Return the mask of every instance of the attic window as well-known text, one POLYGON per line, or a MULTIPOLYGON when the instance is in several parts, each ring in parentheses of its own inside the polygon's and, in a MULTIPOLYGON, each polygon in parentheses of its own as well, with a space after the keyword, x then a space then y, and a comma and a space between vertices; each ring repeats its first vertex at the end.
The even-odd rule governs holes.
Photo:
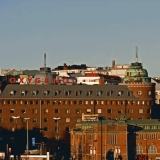
POLYGON ((81 95, 81 91, 76 91, 76 96, 77 96, 81 95))
POLYGON ((97 93, 97 96, 101 96, 102 92, 103 91, 97 91, 96 95, 97 93))
POLYGON ((93 91, 87 91, 86 94, 88 96, 90 96, 92 92, 93 91))
POLYGON ((118 91, 118 96, 121 96, 123 92, 124 91, 118 91))
POLYGON ((10 95, 14 95, 15 93, 15 91, 13 89, 11 92, 10 90, 10 95))
POLYGON ((128 92, 127 95, 127 96, 131 96, 132 94, 132 92, 128 92))
POLYGON ((112 91, 107 91, 107 96, 111 96, 112 95, 112 91))
POLYGON ((21 95, 26 95, 26 91, 24 90, 25 91, 21 91, 21 95))
POLYGON ((69 91, 65 91, 65 95, 68 96, 72 93, 71 92, 69 89, 69 91))
POLYGON ((38 92, 36 91, 32 91, 32 95, 36 96, 38 92))
POLYGON ((43 93, 45 96, 49 94, 49 91, 44 91, 43 93))
POLYGON ((57 90, 56 92, 55 90, 55 96, 59 95, 60 93, 61 92, 57 90))

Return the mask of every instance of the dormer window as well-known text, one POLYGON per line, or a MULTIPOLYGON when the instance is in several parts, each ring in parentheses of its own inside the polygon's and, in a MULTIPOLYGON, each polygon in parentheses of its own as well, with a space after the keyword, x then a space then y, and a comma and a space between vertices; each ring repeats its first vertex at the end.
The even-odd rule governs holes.
POLYGON ((72 93, 71 92, 69 89, 69 91, 65 91, 65 95, 68 96, 72 93))
POLYGON ((32 91, 32 95, 36 96, 38 93, 38 91, 34 90, 36 91, 32 91))
POLYGON ((86 95, 89 96, 91 95, 92 91, 86 91, 86 95))
POLYGON ((55 93, 55 97, 56 96, 60 94, 60 91, 58 90, 56 91, 55 91, 54 95, 55 93))
POLYGON ((76 91, 76 96, 80 96, 81 95, 81 91, 76 91))
POLYGON ((101 96, 102 92, 103 91, 97 91, 96 95, 99 96, 101 96))
POLYGON ((132 94, 132 92, 127 92, 127 96, 131 96, 132 94))
POLYGON ((112 91, 107 91, 107 96, 111 96, 112 95, 112 91))
POLYGON ((11 92, 10 90, 10 95, 15 95, 15 91, 13 89, 11 92))
POLYGON ((49 93, 49 91, 44 91, 43 93, 46 97, 49 93))
POLYGON ((124 91, 118 91, 118 96, 121 96, 123 92, 124 91))
POLYGON ((22 92, 21 90, 21 95, 25 96, 26 95, 26 91, 24 89, 22 92))

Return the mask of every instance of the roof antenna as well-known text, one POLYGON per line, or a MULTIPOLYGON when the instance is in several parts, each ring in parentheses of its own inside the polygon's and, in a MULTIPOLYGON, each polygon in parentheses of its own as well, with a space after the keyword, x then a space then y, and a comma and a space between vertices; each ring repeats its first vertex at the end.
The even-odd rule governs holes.
POLYGON ((46 67, 46 53, 44 53, 44 67, 46 67))
POLYGON ((136 63, 138 63, 138 46, 135 47, 136 57, 136 63))

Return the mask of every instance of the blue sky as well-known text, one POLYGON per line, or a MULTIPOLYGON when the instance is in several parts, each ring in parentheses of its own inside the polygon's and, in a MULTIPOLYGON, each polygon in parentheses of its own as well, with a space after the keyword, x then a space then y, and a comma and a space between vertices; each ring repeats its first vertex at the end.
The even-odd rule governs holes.
POLYGON ((112 60, 116 60, 116 64, 129 64, 135 61, 135 46, 138 46, 139 61, 143 63, 144 68, 148 69, 149 76, 160 76, 159 68, 160 50, 160 1, 158 0, 62 0, 13 0, 0 1, 0 68, 14 68, 19 69, 38 69, 43 66, 44 62, 43 57, 45 52, 47 55, 47 66, 54 68, 65 63, 69 65, 74 64, 86 64, 89 66, 111 66, 112 60))

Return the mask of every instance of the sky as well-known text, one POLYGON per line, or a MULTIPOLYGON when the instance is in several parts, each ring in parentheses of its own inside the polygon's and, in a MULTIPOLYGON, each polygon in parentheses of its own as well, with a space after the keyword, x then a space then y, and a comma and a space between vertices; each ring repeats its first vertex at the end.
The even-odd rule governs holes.
POLYGON ((135 46, 138 46, 138 61, 142 63, 144 68, 147 70, 150 77, 160 76, 159 68, 160 68, 160 17, 160 1, 158 0, 22 0, 4 0, 0 2, 0 68, 6 68, 4 69, 14 68, 18 70, 31 69, 38 69, 44 66, 44 52, 47 56, 47 66, 52 68, 52 69, 65 63, 68 65, 78 64, 76 65, 85 64, 88 66, 96 67, 111 66, 113 60, 115 60, 116 64, 129 64, 136 61, 135 46))

